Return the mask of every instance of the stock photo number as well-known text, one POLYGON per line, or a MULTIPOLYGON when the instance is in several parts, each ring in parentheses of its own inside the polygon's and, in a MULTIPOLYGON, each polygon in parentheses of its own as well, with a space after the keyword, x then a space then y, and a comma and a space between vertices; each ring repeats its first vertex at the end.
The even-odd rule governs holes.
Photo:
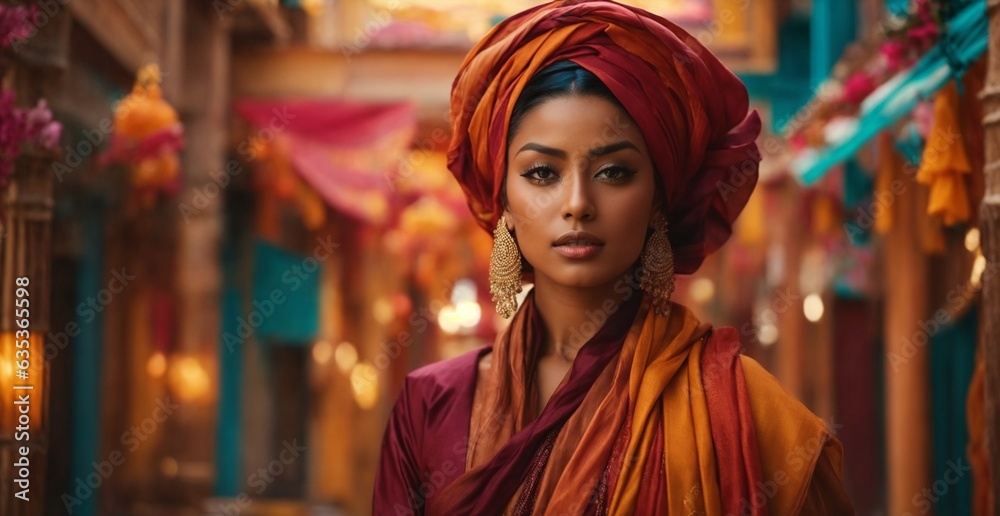
POLYGON ((15 491, 15 496, 24 501, 29 501, 30 473, 29 448, 28 443, 30 436, 30 393, 24 392, 33 388, 29 381, 30 358, 29 279, 25 277, 18 277, 15 281, 16 288, 15 295, 15 341, 14 366, 15 376, 20 382, 13 385, 14 392, 13 401, 18 417, 14 435, 15 441, 22 443, 17 450, 17 460, 13 463, 17 469, 14 481, 20 490, 15 491))

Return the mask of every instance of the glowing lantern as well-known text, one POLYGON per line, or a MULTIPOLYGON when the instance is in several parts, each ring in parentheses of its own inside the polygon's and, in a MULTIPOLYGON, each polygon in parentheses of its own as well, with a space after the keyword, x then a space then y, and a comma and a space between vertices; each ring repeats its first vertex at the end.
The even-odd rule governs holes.
POLYGON ((179 355, 171 358, 167 376, 168 384, 173 392, 183 401, 190 402, 204 399, 210 394, 211 382, 208 373, 197 357, 190 355, 179 355))

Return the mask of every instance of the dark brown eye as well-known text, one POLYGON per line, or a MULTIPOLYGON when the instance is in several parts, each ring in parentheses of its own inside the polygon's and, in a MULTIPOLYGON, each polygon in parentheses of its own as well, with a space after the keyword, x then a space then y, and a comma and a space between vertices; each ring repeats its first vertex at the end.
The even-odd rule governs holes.
POLYGON ((556 172, 550 167, 546 165, 541 166, 535 166, 520 175, 534 183, 545 183, 550 182, 558 178, 556 172))
POLYGON ((627 181, 636 174, 636 171, 626 167, 616 166, 612 166, 601 170, 597 175, 604 178, 611 183, 622 183, 627 181))

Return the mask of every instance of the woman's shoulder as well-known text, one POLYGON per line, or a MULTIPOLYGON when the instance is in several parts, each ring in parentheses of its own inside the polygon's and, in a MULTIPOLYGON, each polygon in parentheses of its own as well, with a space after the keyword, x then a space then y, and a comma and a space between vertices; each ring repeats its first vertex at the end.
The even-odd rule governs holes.
POLYGON ((447 382, 453 380, 455 376, 467 375, 476 365, 480 356, 484 353, 488 352, 491 346, 484 346, 466 352, 457 356, 431 363, 414 370, 407 374, 406 378, 411 381, 428 382, 447 382))
MULTIPOLYGON (((758 446, 762 477, 769 511, 773 513, 799 513, 817 497, 835 496, 829 500, 841 501, 842 446, 835 436, 837 426, 818 417, 782 385, 780 381, 754 359, 741 353, 738 332, 731 328, 720 328, 713 332, 711 347, 717 359, 732 360, 738 358, 735 382, 744 384, 758 446)), ((849 508, 844 514, 851 514, 848 501, 844 507, 849 508)))
POLYGON ((813 432, 820 433, 829 432, 826 422, 817 416, 794 395, 786 389, 781 382, 756 360, 746 355, 741 354, 740 359, 749 394, 753 412, 757 414, 773 414, 777 417, 785 417, 797 420, 800 425, 809 427, 813 432))
POLYGON ((758 440, 764 443, 783 443, 790 449, 803 452, 809 456, 829 445, 839 449, 841 445, 835 436, 838 426, 832 421, 828 422, 816 415, 795 396, 785 388, 783 384, 754 359, 742 354, 740 358, 746 383, 752 413, 757 425, 758 440))
MULTIPOLYGON (((744 373, 757 435, 764 481, 779 487, 787 486, 791 489, 775 489, 769 506, 788 509, 794 513, 825 514, 855 514, 842 482, 844 449, 836 436, 839 425, 832 421, 828 422, 816 415, 802 403, 759 363, 747 356, 741 356, 741 363, 744 373)), ((780 509, 772 513, 781 513, 780 509)))
POLYGON ((407 374, 404 383, 404 394, 433 398, 449 394, 453 394, 474 390, 478 362, 481 356, 490 350, 492 346, 483 346, 454 357, 425 365, 407 374))
POLYGON ((826 423, 810 411, 801 401, 785 388, 783 384, 755 359, 743 354, 738 331, 730 327, 713 328, 708 349, 713 355, 713 359, 728 363, 738 357, 750 399, 751 407, 754 416, 772 416, 777 418, 797 420, 802 426, 807 426, 814 430, 826 430, 826 423))

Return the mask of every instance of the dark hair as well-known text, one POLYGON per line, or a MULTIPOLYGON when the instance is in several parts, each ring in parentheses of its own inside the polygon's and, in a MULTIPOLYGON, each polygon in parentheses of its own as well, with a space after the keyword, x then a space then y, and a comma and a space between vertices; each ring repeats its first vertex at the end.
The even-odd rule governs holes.
POLYGON ((515 103, 509 125, 507 139, 509 143, 526 115, 530 111, 545 101, 553 98, 564 97, 572 95, 587 95, 596 96, 607 100, 624 109, 619 101, 603 82, 595 75, 574 62, 566 60, 554 63, 544 68, 531 77, 515 103))

